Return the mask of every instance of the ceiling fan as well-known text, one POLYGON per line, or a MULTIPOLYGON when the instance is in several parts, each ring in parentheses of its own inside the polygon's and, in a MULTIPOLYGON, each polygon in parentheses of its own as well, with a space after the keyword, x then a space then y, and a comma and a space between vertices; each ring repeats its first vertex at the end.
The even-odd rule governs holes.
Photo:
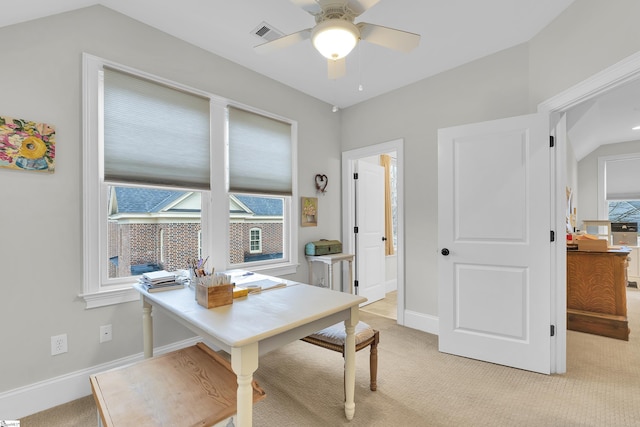
POLYGON ((314 46, 328 60, 328 74, 330 79, 338 79, 346 74, 346 57, 360 40, 368 42, 391 49, 408 52, 417 47, 421 35, 395 29, 363 22, 354 23, 354 19, 379 2, 379 0, 290 0, 315 17, 316 26, 281 37, 275 40, 256 46, 255 50, 260 53, 267 53, 287 47, 310 38, 314 46))

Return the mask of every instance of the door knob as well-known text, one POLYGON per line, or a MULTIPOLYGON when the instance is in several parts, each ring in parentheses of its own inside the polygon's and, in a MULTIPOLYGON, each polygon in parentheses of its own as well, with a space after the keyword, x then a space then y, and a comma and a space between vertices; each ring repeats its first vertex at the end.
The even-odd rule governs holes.
POLYGON ((382 241, 386 241, 387 239, 384 235, 382 238, 382 241))
POLYGON ((443 248, 441 251, 441 254, 444 256, 448 256, 450 252, 447 248, 443 248))

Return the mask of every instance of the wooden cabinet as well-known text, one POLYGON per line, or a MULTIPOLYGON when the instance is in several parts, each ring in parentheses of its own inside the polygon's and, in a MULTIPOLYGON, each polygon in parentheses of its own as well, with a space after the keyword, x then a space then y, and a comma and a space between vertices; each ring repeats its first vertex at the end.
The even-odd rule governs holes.
POLYGON ((629 250, 612 250, 605 252, 567 251, 567 329, 601 335, 619 339, 628 340, 629 332, 627 317, 626 288, 629 250))

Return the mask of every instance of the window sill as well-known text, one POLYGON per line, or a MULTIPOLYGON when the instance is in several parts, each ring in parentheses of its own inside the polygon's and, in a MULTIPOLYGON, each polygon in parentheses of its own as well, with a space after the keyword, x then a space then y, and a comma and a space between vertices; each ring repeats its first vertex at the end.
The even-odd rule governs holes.
POLYGON ((140 299, 140 293, 131 287, 123 288, 79 295, 86 303, 86 309, 90 309, 127 302, 135 301, 140 299))
POLYGON ((281 264, 277 266, 252 266, 240 266, 235 268, 239 269, 246 270, 278 277, 286 275, 295 274, 297 271, 297 264, 281 264))

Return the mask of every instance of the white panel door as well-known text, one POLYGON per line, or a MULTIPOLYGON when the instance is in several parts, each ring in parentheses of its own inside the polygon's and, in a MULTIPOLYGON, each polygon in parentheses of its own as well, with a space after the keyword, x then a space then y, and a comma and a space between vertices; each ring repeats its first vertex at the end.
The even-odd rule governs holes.
POLYGON ((358 175, 356 182, 356 225, 358 229, 356 236, 356 278, 358 282, 358 294, 368 299, 367 304, 385 298, 385 247, 383 239, 384 235, 384 168, 379 165, 360 160, 355 164, 358 175))
POLYGON ((550 314, 551 248, 550 237, 551 225, 550 154, 547 117, 537 114, 439 130, 438 194, 439 284, 439 350, 444 352, 542 373, 550 373, 550 314))

